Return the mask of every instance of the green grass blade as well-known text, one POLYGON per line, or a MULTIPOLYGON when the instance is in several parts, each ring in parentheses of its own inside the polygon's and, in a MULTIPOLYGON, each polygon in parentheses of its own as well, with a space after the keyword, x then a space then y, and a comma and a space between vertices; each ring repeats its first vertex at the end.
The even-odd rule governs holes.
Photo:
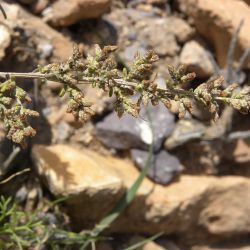
POLYGON ((153 145, 150 145, 148 157, 147 161, 144 168, 140 174, 139 176, 131 187, 123 196, 118 203, 112 210, 109 215, 104 218, 100 222, 95 228, 93 233, 96 235, 100 234, 103 230, 110 226, 112 222, 116 220, 124 209, 132 202, 135 196, 135 195, 142 183, 144 178, 147 174, 149 168, 152 161, 153 153, 153 145))
MULTIPOLYGON (((117 204, 106 217, 103 218, 95 227, 91 233, 93 236, 97 236, 103 231, 111 225, 120 215, 125 209, 133 200, 146 175, 147 175, 148 170, 153 160, 154 138, 153 124, 152 123, 151 113, 149 109, 147 109, 147 114, 149 122, 153 137, 153 140, 152 144, 150 144, 149 148, 148 157, 145 165, 143 169, 140 174, 131 187, 122 197, 117 204)), ((91 241, 87 240, 83 246, 82 245, 81 250, 86 249, 89 245, 91 241)))
POLYGON ((153 241, 158 238, 164 233, 162 232, 160 233, 159 233, 151 237, 141 241, 131 246, 124 249, 125 250, 135 250, 139 248, 140 247, 141 247, 147 243, 153 241))

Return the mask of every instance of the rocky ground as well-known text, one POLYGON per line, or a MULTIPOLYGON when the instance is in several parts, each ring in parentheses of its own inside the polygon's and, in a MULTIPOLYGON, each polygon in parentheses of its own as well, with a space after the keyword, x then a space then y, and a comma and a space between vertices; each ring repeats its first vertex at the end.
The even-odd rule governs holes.
MULTIPOLYGON (((149 107, 153 130, 149 127, 147 110, 142 110, 141 117, 137 119, 127 115, 119 119, 113 110, 112 100, 101 91, 88 86, 83 86, 89 101, 93 104, 94 116, 83 125, 66 112, 66 99, 57 97, 61 84, 54 82, 42 83, 29 81, 22 83, 32 96, 34 108, 40 112, 41 118, 33 123, 38 135, 29 142, 29 147, 13 155, 13 145, 6 139, 2 129, 0 145, 0 160, 3 166, 0 173, 1 179, 25 168, 30 168, 31 171, 1 186, 1 194, 15 196, 27 212, 43 204, 42 199, 55 199, 62 196, 72 196, 62 204, 70 228, 77 231, 89 229, 109 212, 125 191, 131 186, 146 162, 150 145, 154 134, 154 155, 148 177, 143 183, 132 204, 112 226, 107 232, 114 240, 100 243, 98 249, 110 249, 119 250, 146 237, 162 232, 165 234, 154 242, 147 243, 142 249, 147 250, 167 249, 172 250, 189 250, 250 249, 250 153, 249 138, 250 118, 225 108, 219 121, 215 124, 210 122, 211 116, 198 105, 193 115, 186 115, 184 119, 178 119, 174 104, 170 111, 162 106, 149 107)), ((77 43, 85 55, 93 49, 94 44, 107 45, 117 45, 119 49, 115 55, 120 67, 127 66, 137 52, 144 53, 149 49, 154 49, 161 59, 156 63, 157 81, 160 86, 168 78, 167 65, 187 64, 187 70, 196 72, 198 78, 188 87, 192 87, 216 75, 224 75, 228 83, 237 82, 243 85, 249 84, 250 60, 242 64, 242 55, 246 58, 250 50, 250 2, 246 0, 135 0, 128 1, 116 0, 20 0, 18 1, 0 1, 7 15, 7 20, 1 17, 0 28, 0 71, 31 72, 36 66, 65 60, 72 54, 73 43, 77 43), (237 44, 234 57, 228 57, 230 42, 242 20, 242 25, 237 37, 237 44)))

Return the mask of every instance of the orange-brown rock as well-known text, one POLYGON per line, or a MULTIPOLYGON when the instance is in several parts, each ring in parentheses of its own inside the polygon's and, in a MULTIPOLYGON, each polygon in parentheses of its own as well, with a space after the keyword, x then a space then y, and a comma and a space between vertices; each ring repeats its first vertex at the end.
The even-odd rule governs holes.
POLYGON ((250 5, 250 0, 242 0, 245 2, 249 5, 250 5))
POLYGON ((2 60, 3 59, 5 55, 5 51, 8 46, 10 45, 11 41, 11 35, 9 30, 5 25, 1 23, 0 26, 0 60, 2 60))
MULTIPOLYGON (((14 29, 24 30, 26 38, 29 41, 25 44, 27 52, 29 50, 33 51, 35 48, 29 48, 30 44, 34 44, 41 59, 46 58, 52 58, 53 62, 58 61, 63 61, 68 59, 72 52, 72 48, 73 46, 70 40, 65 37, 60 33, 50 27, 39 18, 32 15, 26 11, 19 5, 15 4, 2 3, 8 17, 7 19, 2 21, 4 25, 8 28, 11 35, 13 39, 14 29)), ((15 35, 18 40, 17 31, 15 35)), ((35 57, 35 55, 32 56, 35 57)))
POLYGON ((204 46, 193 39, 192 41, 187 42, 184 46, 180 55, 180 63, 187 66, 187 71, 192 72, 196 72, 197 76, 202 78, 209 77, 214 73, 212 62, 210 60, 209 55, 204 46))
MULTIPOLYGON (((154 234, 162 231, 168 234, 179 234, 186 240, 190 242, 202 242, 202 244, 211 239, 219 239, 248 234, 250 230, 250 180, 247 178, 231 176, 227 177, 190 176, 184 175, 176 182, 168 186, 162 186, 145 179, 132 203, 109 230, 117 232, 138 233, 154 234)), ((32 153, 34 164, 38 172, 44 179, 49 189, 56 195, 71 196, 67 201, 69 215, 76 229, 91 227, 101 219, 114 206, 121 196, 132 184, 138 176, 138 171, 130 162, 109 156, 104 157, 95 152, 84 150, 77 150, 65 145, 56 145, 52 146, 34 146, 32 153)))
POLYGON ((245 49, 250 48, 250 7, 244 1, 236 0, 179 0, 181 10, 193 19, 198 32, 212 43, 215 49, 218 61, 219 61, 220 65, 225 66, 229 44, 232 36, 242 19, 244 20, 244 24, 239 34, 237 53, 235 54, 239 57, 245 49))
POLYGON ((242 244, 237 244, 233 243, 232 245, 232 243, 221 245, 223 244, 218 245, 220 244, 213 246, 215 245, 209 246, 195 246, 190 249, 193 250, 226 250, 224 249, 231 250, 250 250, 250 248, 249 243, 245 242, 247 243, 242 242, 242 244))
POLYGON ((68 26, 73 24, 83 19, 92 18, 96 18, 108 10, 111 4, 111 0, 70 0, 72 1, 64 0, 59 0, 52 4, 52 5, 50 9, 44 13, 44 18, 45 20, 53 25, 58 26, 68 26))

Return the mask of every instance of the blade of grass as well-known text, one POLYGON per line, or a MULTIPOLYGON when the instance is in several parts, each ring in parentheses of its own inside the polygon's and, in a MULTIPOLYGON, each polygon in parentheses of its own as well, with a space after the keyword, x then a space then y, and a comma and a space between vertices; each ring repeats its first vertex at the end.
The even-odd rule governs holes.
POLYGON ((133 200, 135 196, 135 195, 142 183, 144 178, 147 174, 148 169, 152 161, 152 157, 153 153, 151 148, 153 148, 154 147, 150 146, 149 155, 146 163, 144 168, 139 176, 131 187, 124 195, 118 203, 113 209, 108 216, 101 220, 99 224, 95 226, 94 232, 98 234, 99 234, 105 229, 110 226, 111 223, 116 220, 121 213, 133 200))
POLYGON ((153 241, 158 238, 164 233, 162 232, 159 233, 151 237, 141 241, 131 246, 124 249, 125 250, 134 250, 138 249, 138 248, 143 246, 147 243, 153 241))
MULTIPOLYGON (((133 200, 146 175, 147 175, 148 170, 152 162, 153 157, 154 141, 154 134, 153 127, 150 110, 148 108, 147 110, 147 114, 151 131, 152 131, 152 135, 153 139, 152 142, 149 147, 148 156, 147 160, 143 169, 133 184, 130 189, 128 189, 124 195, 122 197, 117 204, 106 217, 105 217, 96 225, 91 234, 95 236, 97 236, 112 224, 128 206, 133 200)), ((88 241, 82 246, 81 250, 83 250, 92 242, 88 241)))

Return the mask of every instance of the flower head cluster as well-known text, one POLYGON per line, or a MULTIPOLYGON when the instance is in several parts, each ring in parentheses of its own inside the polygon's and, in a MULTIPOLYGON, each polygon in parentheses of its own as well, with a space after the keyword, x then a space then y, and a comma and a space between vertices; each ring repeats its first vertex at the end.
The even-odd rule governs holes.
MULTIPOLYGON (((158 61, 158 57, 153 51, 149 51, 144 55, 137 54, 129 67, 119 70, 112 54, 116 50, 116 46, 107 46, 102 49, 98 46, 96 46, 94 53, 86 58, 80 53, 77 47, 75 47, 72 55, 66 62, 50 64, 43 67, 38 67, 38 73, 30 75, 35 78, 38 77, 47 80, 51 80, 63 83, 59 96, 63 96, 67 94, 69 98, 67 112, 72 113, 75 118, 83 122, 89 119, 93 114, 91 106, 85 99, 84 93, 79 86, 81 84, 90 84, 94 87, 100 88, 111 96, 115 97, 114 107, 117 112, 118 116, 128 113, 136 117, 138 116, 142 105, 147 105, 150 101, 154 106, 161 102, 169 109, 174 101, 178 105, 179 117, 183 117, 187 111, 192 113, 193 107, 193 103, 198 102, 205 106, 213 115, 214 119, 217 119, 219 115, 219 102, 223 102, 233 107, 243 113, 248 113, 250 110, 250 93, 249 88, 237 91, 237 85, 234 84, 223 90, 223 83, 224 79, 221 77, 208 81, 199 85, 196 89, 185 89, 186 84, 195 78, 195 73, 186 73, 184 66, 176 67, 168 66, 170 79, 166 80, 165 88, 160 88, 155 81, 156 76, 152 71, 154 62, 158 61)), ((30 101, 26 92, 22 89, 17 87, 14 80, 9 80, 0 85, 0 113, 3 120, 8 131, 8 137, 18 143, 23 143, 25 137, 34 136, 35 131, 28 123, 28 116, 39 116, 36 112, 25 108, 23 104, 30 101)))
POLYGON ((35 136, 36 132, 29 124, 29 117, 37 117, 40 115, 35 111, 24 107, 26 103, 32 102, 29 96, 22 88, 18 87, 13 79, 10 79, 1 84, 0 85, 0 118, 3 120, 5 129, 7 130, 7 137, 13 141, 13 142, 18 143, 24 146, 26 142, 26 137, 31 137, 35 136))

